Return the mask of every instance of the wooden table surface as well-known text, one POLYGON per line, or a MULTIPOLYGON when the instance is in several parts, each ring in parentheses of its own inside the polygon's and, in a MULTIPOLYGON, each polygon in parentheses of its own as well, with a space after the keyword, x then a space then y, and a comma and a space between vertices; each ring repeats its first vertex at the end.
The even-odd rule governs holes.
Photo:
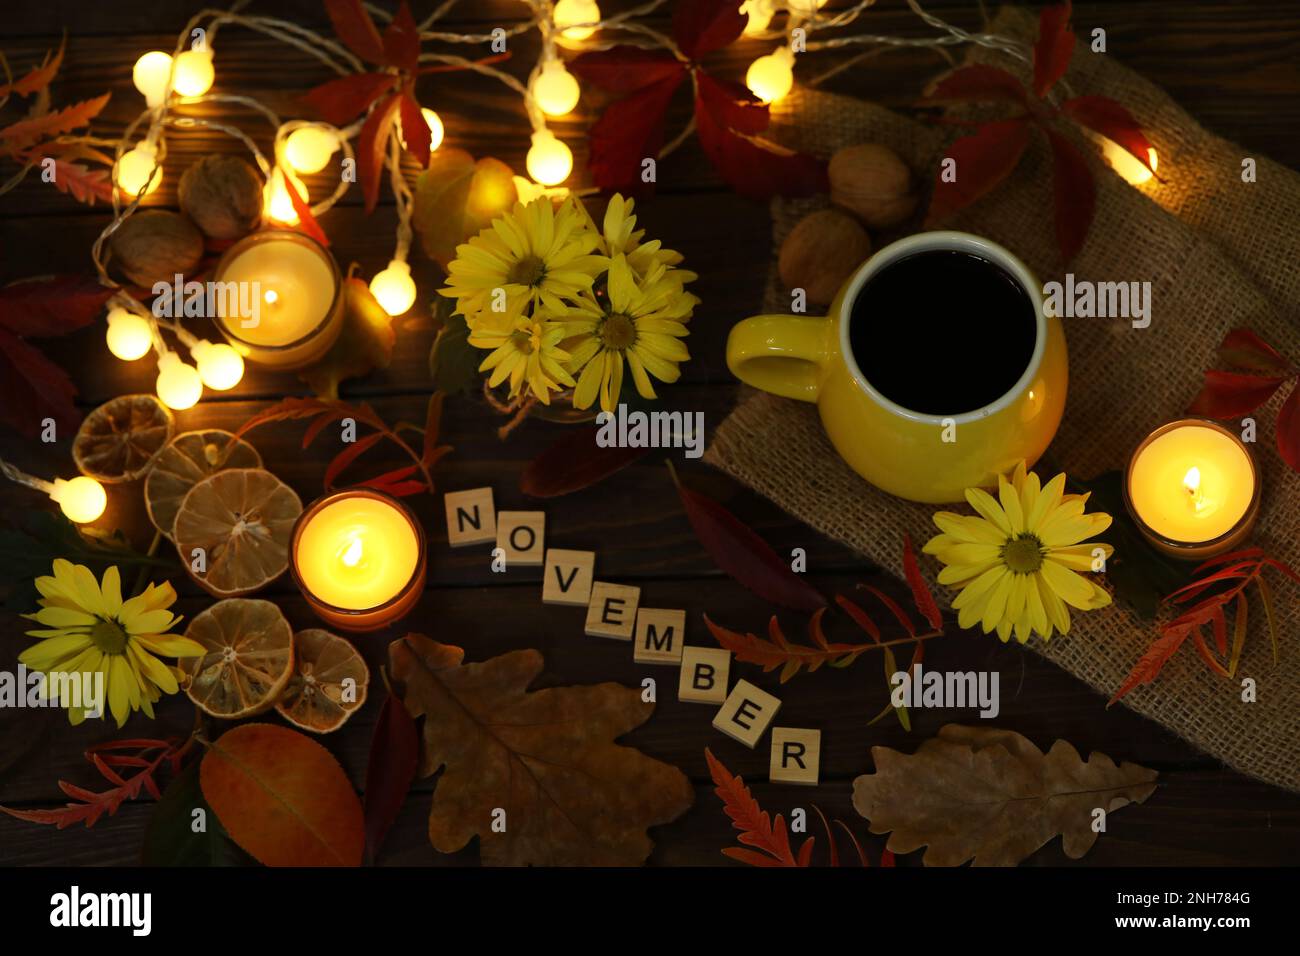
MULTIPOLYGON (((431 566, 426 593, 406 624, 482 659, 516 648, 537 647, 546 656, 542 685, 659 679, 660 701, 654 716, 625 741, 684 770, 696 787, 696 804, 681 820, 655 830, 652 864, 720 865, 733 834, 708 781, 705 746, 748 780, 766 809, 783 812, 814 805, 849 822, 875 855, 884 844, 851 809, 851 781, 870 768, 869 747, 880 745, 910 751, 947 721, 974 722, 971 712, 915 711, 913 734, 891 719, 867 726, 887 697, 877 659, 798 677, 783 687, 749 664, 732 670, 783 698, 782 724, 823 730, 822 783, 815 789, 769 784, 767 739, 753 752, 711 730, 712 708, 675 700, 675 672, 633 664, 629 645, 584 636, 582 610, 541 605, 537 570, 491 574, 485 548, 448 549, 440 496, 411 498, 430 535, 431 566)), ((1118 812, 1082 865, 1293 863, 1300 848, 1300 797, 1235 773, 1123 706, 1105 710, 1103 697, 1035 655, 956 628, 927 651, 927 668, 1000 670, 1004 700, 995 725, 1020 731, 1045 748, 1056 738, 1160 770, 1159 790, 1144 804, 1118 812)), ((1165 87, 1209 128, 1293 167, 1300 167, 1300 3, 1146 0, 1076 4, 1077 29, 1107 28, 1111 53, 1165 87)), ((734 404, 737 386, 724 365, 724 341, 731 324, 758 309, 770 251, 768 209, 727 192, 693 143, 661 163, 659 195, 637 207, 648 233, 684 253, 700 298, 682 382, 666 391, 665 407, 702 412, 711 430, 734 404)), ((548 545, 597 550, 600 578, 640 585, 647 605, 687 608, 692 643, 710 643, 701 614, 738 628, 763 628, 768 608, 716 568, 691 533, 660 456, 650 456, 595 489, 545 502, 548 545)), ((143 107, 130 79, 132 63, 146 49, 168 47, 199 3, 129 0, 108 4, 45 0, 12 6, 0 26, 0 48, 19 73, 68 33, 67 57, 53 91, 56 104, 113 91, 96 131, 117 131, 143 107)), ((92 782, 80 751, 95 740, 187 731, 192 709, 183 696, 164 700, 154 723, 136 714, 122 733, 99 721, 72 729, 59 711, 0 710, 0 803, 27 808, 61 803, 56 781, 92 782)), ((0 281, 53 272, 91 272, 90 245, 109 218, 102 207, 81 207, 33 177, 0 201, 0 281)), ((504 442, 495 437, 496 415, 478 398, 459 397, 448 402, 443 438, 456 447, 437 472, 442 491, 492 485, 499 509, 531 507, 517 487, 520 469, 563 429, 532 420, 504 442)), ((419 98, 443 115, 448 143, 522 167, 528 132, 518 97, 488 79, 450 73, 423 78, 419 98)), ((879 577, 863 559, 702 465, 686 463, 687 480, 718 498, 782 552, 805 547, 812 583, 829 595, 879 577)), ((57 831, 0 816, 0 864, 132 864, 152 807, 143 799, 89 830, 57 831)), ((430 389, 427 358, 434 332, 427 306, 440 279, 436 267, 417 259, 417 307, 400 321, 392 367, 344 385, 344 398, 369 401, 387 420, 420 420, 430 389)), ((218 39, 216 90, 254 95, 287 117, 299 115, 292 98, 329 75, 301 52, 231 26, 218 39)), ((99 325, 42 346, 73 375, 86 409, 119 394, 153 391, 154 364, 112 360, 99 325)), ((382 207, 367 217, 356 189, 322 219, 337 258, 371 276, 390 257, 395 217, 385 184, 382 207)), ((272 401, 306 391, 296 377, 251 368, 237 388, 177 414, 179 430, 237 426, 272 401)), ((901 106, 941 64, 931 53, 890 53, 838 75, 830 87, 901 106)), ((432 850, 425 834, 432 781, 419 781, 381 854, 383 865, 463 865, 477 862, 475 846, 448 857, 432 850)), ((300 425, 261 428, 251 436, 269 466, 307 501, 319 494, 329 448, 299 453, 300 425)), ((176 183, 185 166, 203 155, 239 149, 220 133, 171 133, 165 180, 148 204, 174 208, 176 183)), ((325 742, 360 788, 381 693, 373 693, 361 713, 325 742)), ((70 475, 69 442, 44 447, 4 433, 0 454, 39 475, 70 475)), ((152 537, 137 486, 115 486, 102 526, 122 528, 141 549, 152 537)), ((518 20, 524 6, 504 0, 464 0, 445 27, 480 32, 518 20)), ((864 31, 919 36, 928 33, 900 0, 882 0, 860 22, 864 31)), ((252 9, 328 30, 320 5, 312 0, 253 3, 252 9)), ((585 127, 596 113, 587 102, 556 127, 573 146, 580 176, 585 164, 585 127)), ((297 628, 314 620, 287 577, 266 590, 297 628)), ((0 669, 14 669, 25 623, 8 616, 0 642, 0 669)), ((2 500, 7 516, 49 505, 36 494, 6 485, 2 500)), ((925 7, 966 26, 979 22, 973 3, 932 0, 925 7)), ((759 48, 746 40, 717 55, 721 68, 738 76, 759 48)), ((356 640, 373 667, 380 665, 395 629, 356 640)), ((537 39, 534 31, 511 43, 516 73, 535 60, 537 39)), ((1029 865, 1072 865, 1055 840, 1029 858, 1029 865)), ((182 613, 193 616, 212 600, 180 580, 182 613)), ((248 113, 228 113, 267 149, 266 124, 248 113)), ((802 629, 798 615, 781 615, 794 634, 802 629)), ((415 0, 417 19, 433 0, 415 0)))

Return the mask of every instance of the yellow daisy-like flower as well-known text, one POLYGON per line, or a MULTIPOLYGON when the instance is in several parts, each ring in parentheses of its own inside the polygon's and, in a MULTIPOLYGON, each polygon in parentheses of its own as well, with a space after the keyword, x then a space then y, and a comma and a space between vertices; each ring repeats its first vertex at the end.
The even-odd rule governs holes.
POLYGON ((457 310, 472 328, 483 322, 499 331, 508 331, 529 306, 541 305, 553 312, 563 312, 567 307, 565 300, 590 290, 595 279, 606 267, 607 258, 593 254, 600 237, 586 227, 586 214, 572 197, 558 208, 545 196, 526 204, 516 203, 512 211, 496 218, 475 237, 457 247, 457 258, 449 264, 447 284, 438 293, 457 300, 457 310))
POLYGON ((566 344, 571 353, 570 370, 581 369, 573 399, 575 408, 588 408, 599 398, 601 408, 609 413, 615 409, 622 386, 625 359, 639 394, 646 398, 656 398, 649 376, 671 384, 681 375, 677 363, 689 360, 689 352, 681 339, 690 333, 684 323, 699 300, 683 290, 681 282, 662 264, 655 264, 640 284, 625 256, 617 253, 610 264, 606 294, 602 300, 588 296, 568 312, 568 332, 575 337, 566 344))
POLYGON ((962 629, 980 625, 984 633, 995 631, 1004 643, 1013 633, 1022 644, 1035 632, 1047 641, 1055 630, 1068 634, 1070 619, 1067 606, 1085 611, 1110 605, 1111 595, 1083 573, 1096 570, 1099 558, 1109 558, 1113 551, 1110 545, 1087 541, 1110 526, 1112 517, 1103 513, 1084 514, 1087 495, 1064 494, 1066 475, 1060 474, 1042 487, 1037 474, 1027 473, 1022 461, 1010 479, 1000 476, 997 499, 980 488, 967 489, 966 498, 978 515, 966 516, 948 512, 936 512, 933 520, 942 533, 929 540, 923 550, 946 564, 938 577, 939 583, 962 588, 953 605, 962 629))
POLYGON ((565 323, 536 319, 519 319, 513 329, 498 331, 489 326, 481 326, 471 331, 468 342, 475 347, 492 350, 479 366, 479 371, 493 370, 488 385, 494 387, 509 378, 511 398, 518 395, 525 381, 533 394, 544 404, 550 404, 550 392, 576 385, 575 381, 563 365, 572 357, 559 346, 568 334, 565 323))
MULTIPOLYGON (((178 692, 176 673, 154 655, 175 657, 203 655, 203 646, 183 636, 166 633, 182 620, 166 609, 177 599, 172 584, 150 585, 144 593, 123 601, 118 567, 108 567, 100 584, 88 567, 57 558, 53 564, 53 576, 38 577, 34 583, 42 596, 40 612, 24 616, 47 627, 26 633, 41 640, 18 655, 22 664, 43 674, 42 691, 53 700, 66 682, 50 679, 52 674, 73 675, 86 681, 101 673, 109 710, 121 728, 133 710, 141 710, 153 718, 152 704, 164 693, 178 692)), ((72 724, 79 724, 87 717, 86 701, 63 700, 72 724)))
MULTIPOLYGON (((620 194, 615 194, 608 202, 603 220, 598 249, 610 258, 620 254, 626 257, 629 265, 638 278, 643 279, 658 265, 669 267, 677 266, 684 258, 678 251, 664 248, 658 239, 642 243, 646 230, 636 230, 636 217, 632 214, 635 203, 632 198, 625 198, 620 194)), ((678 270, 669 274, 684 284, 697 278, 696 274, 683 270, 678 270)), ((597 231, 593 221, 590 229, 597 231)))

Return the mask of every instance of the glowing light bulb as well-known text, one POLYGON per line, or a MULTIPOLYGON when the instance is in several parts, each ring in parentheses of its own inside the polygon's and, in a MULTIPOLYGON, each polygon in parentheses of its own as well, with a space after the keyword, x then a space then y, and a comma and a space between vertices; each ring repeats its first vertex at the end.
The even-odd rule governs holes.
POLYGON ((588 39, 595 31, 595 27, 581 27, 575 25, 598 22, 601 18, 598 4, 592 0, 559 0, 554 6, 552 16, 554 25, 560 32, 563 39, 577 41, 588 39))
POLYGON ((143 188, 148 196, 157 189, 162 180, 162 170, 159 164, 156 147, 146 141, 142 141, 131 150, 123 154, 114 167, 114 183, 133 200, 143 188))
POLYGON ((305 126, 294 130, 285 140, 284 155, 286 160, 295 171, 308 174, 320 172, 327 164, 339 146, 338 138, 332 131, 316 126, 305 126))
POLYGON ((544 64, 532 81, 531 92, 539 107, 547 114, 554 117, 563 116, 571 112, 578 102, 580 94, 578 82, 567 70, 563 62, 557 59, 544 64))
POLYGON ((828 0, 786 0, 787 7, 792 13, 804 16, 811 15, 825 6, 828 0))
POLYGON ((141 56, 136 62, 133 69, 133 82, 138 91, 145 96, 147 104, 151 107, 159 106, 166 98, 172 66, 172 58, 168 53, 161 51, 151 51, 141 56))
POLYGON ((741 7, 741 12, 748 15, 748 21, 742 33, 747 36, 756 35, 767 30, 776 11, 775 0, 746 0, 741 7))
POLYGON ((140 358, 149 351, 153 342, 152 332, 149 322, 141 316, 120 307, 115 307, 109 311, 107 318, 108 326, 106 337, 108 348, 113 355, 124 361, 133 361, 140 358))
POLYGON ((343 564, 349 567, 355 567, 360 561, 363 555, 363 545, 360 537, 354 537, 345 551, 341 554, 341 560, 343 564))
POLYGON ((789 47, 781 47, 769 54, 758 58, 750 66, 746 75, 746 84, 749 89, 759 100, 769 103, 779 101, 789 92, 793 85, 793 76, 794 54, 789 47))
POLYGON ((442 143, 445 135, 444 125, 436 112, 428 108, 422 108, 421 113, 430 131, 430 152, 436 151, 442 143))
POLYGON ((529 174, 535 181, 547 186, 554 186, 564 181, 572 172, 572 154, 569 148, 548 130, 540 130, 532 134, 532 145, 526 156, 526 167, 529 174))
POLYGON ((183 96, 200 96, 210 89, 214 81, 213 52, 209 47, 186 50, 176 57, 172 86, 175 92, 183 96))
POLYGON ((63 514, 72 522, 81 524, 93 522, 103 514, 107 501, 105 490, 99 482, 87 476, 79 476, 70 480, 56 479, 50 492, 50 498, 58 503, 63 514))
POLYGON ((410 275, 410 265, 406 262, 395 259, 390 261, 389 265, 372 279, 369 288, 384 311, 391 316, 402 315, 410 309, 416 297, 416 286, 410 275))
POLYGON ((204 385, 215 390, 224 391, 233 387, 241 380, 244 373, 244 362, 242 356, 230 345, 223 343, 213 343, 206 340, 199 340, 190 348, 190 352, 196 363, 198 374, 204 385))
POLYGON ((264 190, 264 203, 267 216, 276 222, 286 225, 297 225, 300 219, 286 186, 286 175, 303 202, 309 202, 307 189, 300 179, 292 173, 277 166, 273 171, 264 190))
POLYGON ((198 372, 195 368, 184 363, 176 353, 168 351, 161 356, 158 363, 159 372, 156 382, 156 391, 160 400, 170 408, 179 410, 189 408, 197 403, 202 394, 203 382, 198 372))
POLYGON ((1098 137, 1101 141, 1104 157, 1118 175, 1131 185, 1140 185, 1153 178, 1153 170, 1158 170, 1158 157, 1154 147, 1148 149, 1147 157, 1151 168, 1149 169, 1128 151, 1114 141, 1104 137, 1098 137))
POLYGON ((273 306, 278 302, 279 296, 275 290, 267 290, 264 294, 263 298, 267 306, 273 306))

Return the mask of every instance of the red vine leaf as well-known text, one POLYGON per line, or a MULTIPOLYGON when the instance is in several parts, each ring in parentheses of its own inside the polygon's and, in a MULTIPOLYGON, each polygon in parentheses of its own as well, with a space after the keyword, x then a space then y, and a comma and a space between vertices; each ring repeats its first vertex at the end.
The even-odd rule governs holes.
POLYGON ((927 89, 923 98, 924 103, 943 103, 977 101, 1003 101, 1028 106, 1028 100, 1024 86, 1018 78, 1004 69, 987 65, 979 64, 961 67, 931 83, 927 89))
POLYGON ((1189 406, 1189 413, 1217 419, 1232 418, 1248 414, 1266 402, 1286 379, 1275 376, 1264 377, 1257 375, 1211 369, 1204 373, 1204 383, 1201 391, 1189 406))
POLYGON ((324 119, 335 126, 344 126, 361 114, 369 105, 392 87, 395 78, 393 74, 382 72, 369 72, 349 75, 329 81, 315 87, 303 95, 302 99, 324 119))
POLYGON ((371 861, 376 857, 410 790, 418 766, 419 740, 416 725, 400 698, 389 692, 374 728, 367 765, 363 805, 366 840, 366 858, 371 861))
POLYGON ((429 165, 431 139, 431 131, 422 114, 420 106, 412 94, 412 87, 409 83, 400 96, 400 117, 403 140, 407 149, 423 169, 429 165))
POLYGON ((389 59, 385 46, 371 17, 360 0, 325 0, 326 11, 336 34, 350 50, 362 59, 376 65, 388 65, 389 59))
POLYGON ((645 182, 642 176, 642 163, 646 157, 658 156, 664 142, 666 113, 669 103, 684 79, 686 73, 679 71, 673 75, 632 93, 604 111, 590 129, 589 157, 588 162, 594 183, 603 190, 621 192, 635 196, 643 196, 653 192, 655 182, 645 182))
POLYGON ((324 247, 328 248, 330 244, 328 237, 317 221, 309 205, 298 191, 290 175, 283 175, 283 183, 291 201, 292 207, 299 218, 298 229, 324 247))
MULTIPOLYGON (((1093 130, 1122 147, 1154 174, 1155 170, 1151 168, 1150 154, 1153 146, 1136 120, 1124 106, 1107 97, 1095 95, 1075 97, 1061 104, 1061 111, 1081 125, 1093 130)), ((1158 181, 1165 181, 1156 175, 1158 181)))
POLYGON ((56 275, 27 278, 0 287, 0 326, 20 336, 37 338, 62 335, 88 325, 95 320, 113 293, 92 277, 84 275, 56 275))
POLYGON ((1055 205, 1055 227, 1058 246, 1064 261, 1068 263, 1081 249, 1086 239, 1095 213, 1096 187, 1092 173, 1085 159, 1068 139, 1051 129, 1046 129, 1053 155, 1053 182, 1055 205))
POLYGON ((903 564, 905 576, 912 593, 914 602, 917 609, 935 629, 942 629, 943 623, 942 614, 929 588, 921 574, 910 536, 904 535, 903 564))
POLYGON ((380 185, 380 179, 384 166, 384 154, 402 95, 393 93, 371 113, 362 128, 359 138, 357 151, 358 177, 363 188, 366 212, 372 212, 377 204, 380 185))
POLYGON ((673 37, 684 54, 693 61, 731 44, 740 37, 748 21, 747 15, 740 12, 740 4, 732 0, 691 0, 691 2, 677 4, 674 10, 672 24, 673 37))
POLYGON ((1253 331, 1242 328, 1235 328, 1227 333, 1217 352, 1219 362, 1226 367, 1238 367, 1264 373, 1289 375, 1294 374, 1291 364, 1269 344, 1253 331))
POLYGON ((684 509, 698 540, 721 569, 756 595, 780 606, 797 610, 812 611, 826 604, 825 599, 809 584, 791 570, 789 565, 776 554, 766 542, 719 503, 681 484, 674 471, 673 476, 684 509))
POLYGON ((1297 384, 1283 404, 1277 416, 1276 428, 1277 444, 1280 455, 1291 469, 1300 472, 1300 384, 1297 384))
POLYGON ((945 181, 942 169, 937 176, 926 222, 927 226, 940 222, 983 197, 1008 177, 1018 164, 1029 142, 1030 125, 1026 117, 984 123, 974 134, 956 139, 947 150, 947 157, 955 161, 956 171, 952 181, 945 181))
POLYGON ((40 433, 42 420, 48 416, 64 429, 75 429, 83 417, 75 404, 76 389, 67 373, 48 359, 40 350, 0 327, 0 419, 25 437, 35 439, 40 433))
POLYGON ((1077 39, 1070 25, 1071 11, 1070 0, 1066 2, 1044 8, 1040 13, 1039 32, 1033 51, 1034 78, 1033 85, 1035 95, 1041 99, 1067 71, 1077 39))
POLYGON ((553 498, 590 487, 618 472, 645 456, 650 449, 643 447, 601 447, 596 440, 601 429, 594 427, 569 430, 526 465, 520 477, 520 489, 527 495, 538 498, 553 498))
POLYGON ((388 64, 413 75, 417 72, 420 46, 419 30, 406 1, 402 0, 397 13, 390 22, 382 38, 383 50, 388 64))

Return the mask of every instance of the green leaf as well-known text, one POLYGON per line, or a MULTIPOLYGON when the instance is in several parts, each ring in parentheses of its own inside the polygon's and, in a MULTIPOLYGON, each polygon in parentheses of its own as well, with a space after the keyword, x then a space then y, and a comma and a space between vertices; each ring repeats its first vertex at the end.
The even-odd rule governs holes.
POLYGON ((499 160, 487 158, 476 161, 465 150, 445 148, 434 153, 426 170, 417 179, 412 223, 420 236, 425 253, 445 269, 455 256, 456 246, 488 226, 494 218, 510 210, 518 198, 511 169, 499 160))
POLYGON ((142 852, 142 862, 144 866, 203 867, 256 865, 256 861, 243 852, 231 839, 203 796, 199 778, 200 760, 195 759, 172 780, 158 802, 146 828, 142 852), (202 821, 203 830, 195 833, 196 818, 202 821))
POLYGON ((12 583, 4 598, 4 606, 12 610, 26 612, 33 610, 38 597, 34 583, 36 577, 51 574, 55 558, 64 558, 74 563, 88 565, 98 576, 110 565, 152 567, 171 573, 176 570, 175 561, 139 553, 132 548, 120 531, 106 532, 76 526, 59 511, 27 511, 18 526, 0 529, 0 579, 12 583))
POLYGON ((1155 620, 1163 598, 1192 580, 1193 564, 1168 557, 1157 550, 1142 536, 1125 507, 1122 489, 1124 474, 1120 471, 1109 471, 1089 481, 1070 478, 1068 490, 1077 493, 1090 492, 1089 512, 1102 511, 1112 516, 1112 526, 1095 540, 1112 545, 1115 553, 1106 564, 1106 575, 1119 597, 1126 601, 1141 618, 1155 620))
POLYGON ((386 368, 390 363, 396 335, 392 327, 392 319, 379 304, 365 282, 351 276, 344 281, 345 306, 346 312, 342 331, 329 352, 316 364, 298 375, 318 396, 328 400, 338 399, 339 384, 346 379, 362 376, 377 368, 386 368))
POLYGON ((882 656, 886 680, 886 686, 890 694, 890 704, 904 730, 910 733, 911 729, 909 712, 906 706, 893 707, 892 700, 892 676, 899 671, 895 656, 891 648, 887 646, 882 646, 883 652, 882 656))
MULTIPOLYGON (((433 344, 429 358, 429 369, 434 389, 450 395, 475 391, 479 387, 480 377, 478 370, 483 354, 468 343, 469 331, 464 317, 453 313, 446 316, 433 344)), ((446 309, 452 308, 451 300, 444 300, 446 309)))

